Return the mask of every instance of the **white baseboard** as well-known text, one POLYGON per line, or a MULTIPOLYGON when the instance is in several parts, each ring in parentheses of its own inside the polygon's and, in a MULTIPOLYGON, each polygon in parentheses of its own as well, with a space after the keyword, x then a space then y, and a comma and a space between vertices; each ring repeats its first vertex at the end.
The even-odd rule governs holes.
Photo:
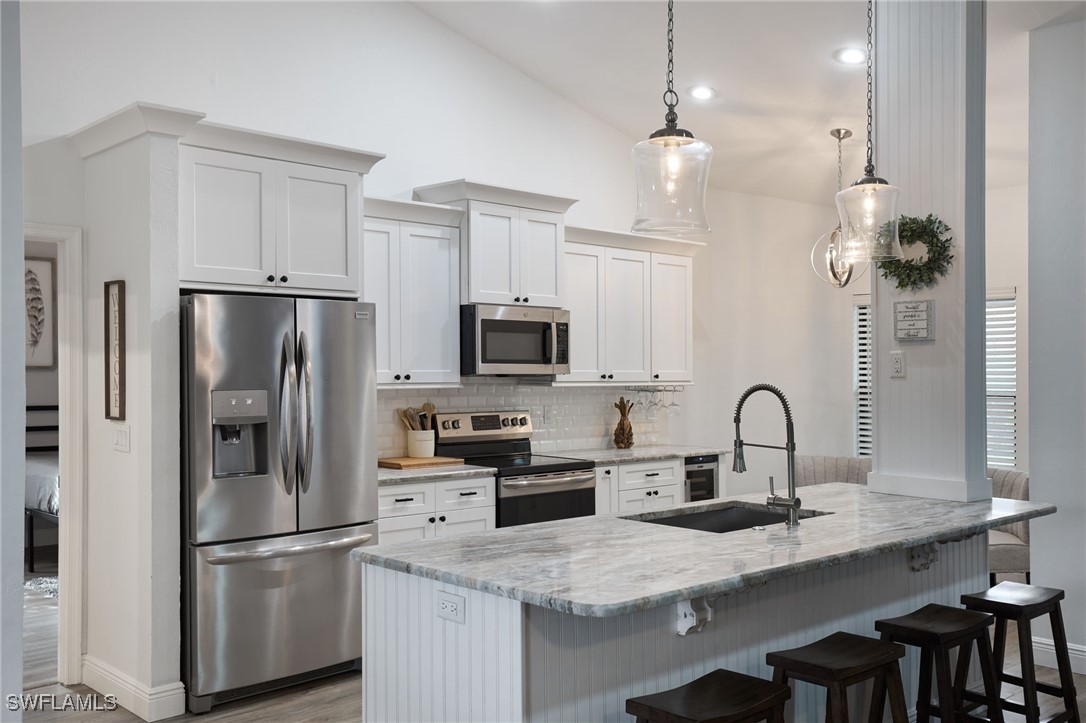
POLYGON ((973 483, 965 480, 940 479, 887 474, 873 472, 868 473, 867 486, 870 491, 879 493, 967 502, 991 499, 991 483, 987 478, 973 483))
POLYGON ((178 682, 150 688, 135 680, 128 675, 101 661, 86 655, 83 658, 83 684, 104 695, 111 694, 115 696, 118 704, 146 721, 152 722, 185 714, 185 689, 182 683, 178 682))
MULTIPOLYGON (((1033 637, 1033 643, 1034 655, 1036 664, 1055 669, 1057 665, 1054 643, 1051 639, 1033 637)), ((1068 644, 1068 649, 1071 666, 1074 672, 1080 674, 1086 674, 1086 645, 1068 644)))

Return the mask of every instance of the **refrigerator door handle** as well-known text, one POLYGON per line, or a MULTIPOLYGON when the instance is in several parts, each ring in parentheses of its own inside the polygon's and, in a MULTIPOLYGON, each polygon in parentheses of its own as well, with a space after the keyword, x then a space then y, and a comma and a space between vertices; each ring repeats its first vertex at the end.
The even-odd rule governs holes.
POLYGON ((306 334, 303 330, 299 336, 299 364, 301 368, 299 375, 299 412, 298 417, 300 424, 298 431, 298 448, 299 486, 302 493, 308 492, 312 467, 313 435, 313 418, 312 361, 310 353, 309 342, 306 334), (304 401, 304 415, 301 410, 304 401))
POLYGON ((298 398, 297 373, 292 334, 285 333, 283 339, 280 366, 280 395, 279 440, 280 460, 282 467, 284 487, 288 495, 293 494, 296 475, 298 450, 296 444, 297 410, 298 398))
POLYGON ((368 533, 362 535, 354 536, 326 542, 278 548, 253 552, 233 553, 210 556, 205 559, 206 563, 212 565, 225 565, 304 555, 366 544, 373 538, 373 534, 368 533))

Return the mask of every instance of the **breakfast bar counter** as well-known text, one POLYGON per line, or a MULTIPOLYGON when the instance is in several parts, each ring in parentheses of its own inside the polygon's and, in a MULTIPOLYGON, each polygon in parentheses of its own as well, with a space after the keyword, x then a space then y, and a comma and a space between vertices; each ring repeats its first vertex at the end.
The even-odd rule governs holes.
MULTIPOLYGON (((956 605, 961 594, 985 588, 987 581, 986 529, 1056 512, 1052 505, 999 499, 968 503, 876 494, 859 485, 831 484, 802 488, 804 516, 796 529, 773 523, 721 533, 655 523, 649 519, 729 508, 764 509, 765 496, 750 495, 637 515, 589 517, 501 529, 492 532, 355 550, 352 556, 363 564, 365 720, 625 720, 624 699, 677 686, 720 666, 766 678, 765 652, 801 645, 838 630, 873 636, 873 620, 905 613, 930 602, 956 605)), ((795 720, 820 720, 822 699, 814 688, 800 685, 794 696, 795 720)), ((915 686, 916 659, 908 657, 903 670, 907 686, 915 686)))

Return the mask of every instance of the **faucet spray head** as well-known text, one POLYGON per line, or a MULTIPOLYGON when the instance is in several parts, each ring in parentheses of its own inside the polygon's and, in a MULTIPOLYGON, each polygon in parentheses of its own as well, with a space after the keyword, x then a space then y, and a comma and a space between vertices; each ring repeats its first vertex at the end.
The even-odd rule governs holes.
POLYGON ((744 447, 742 439, 736 438, 733 447, 733 462, 732 471, 736 473, 741 473, 746 472, 747 468, 745 463, 744 452, 744 447))

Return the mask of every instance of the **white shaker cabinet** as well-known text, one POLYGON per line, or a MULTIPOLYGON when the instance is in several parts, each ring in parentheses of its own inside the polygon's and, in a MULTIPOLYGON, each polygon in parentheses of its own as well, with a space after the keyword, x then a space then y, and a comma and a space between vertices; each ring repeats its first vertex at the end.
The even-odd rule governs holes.
MULTIPOLYGON (((642 251, 608 248, 606 252, 606 273, 604 301, 606 380, 620 382, 644 382, 650 379, 651 349, 651 277, 650 254, 642 251)), ((575 323, 571 313, 571 325, 575 323)))
POLYGON ((181 145, 179 155, 179 275, 182 286, 228 290, 237 287, 256 287, 273 292, 292 293, 311 291, 357 295, 360 280, 358 258, 361 176, 357 172, 320 167, 207 148, 181 145))
POLYGON ((595 514, 608 514, 615 511, 615 502, 617 498, 618 466, 596 467, 595 514))
POLYGON ((651 369, 653 381, 668 382, 687 382, 693 380, 693 279, 692 258, 653 253, 651 259, 651 369))
POLYGON ((404 542, 491 530, 496 527, 496 512, 494 496, 495 477, 462 478, 383 486, 379 488, 378 544, 404 542))
POLYGON ((376 218, 365 218, 363 238, 363 281, 362 298, 377 305, 377 383, 384 385, 424 384, 429 385, 454 385, 460 383, 459 346, 459 230, 451 227, 376 218))
POLYGON ((564 225, 562 214, 514 207, 500 204, 469 200, 467 204, 466 237, 467 241, 467 256, 461 296, 463 303, 560 307, 562 294, 563 241, 564 225))
POLYGON ((626 513, 671 508, 683 503, 682 486, 676 484, 618 492, 618 513, 626 513))
POLYGON ((558 376, 561 381, 580 382, 596 382, 606 377, 606 322, 604 313, 606 274, 606 248, 598 246, 570 243, 566 245, 565 260, 566 286, 566 307, 570 313, 570 373, 558 376))

